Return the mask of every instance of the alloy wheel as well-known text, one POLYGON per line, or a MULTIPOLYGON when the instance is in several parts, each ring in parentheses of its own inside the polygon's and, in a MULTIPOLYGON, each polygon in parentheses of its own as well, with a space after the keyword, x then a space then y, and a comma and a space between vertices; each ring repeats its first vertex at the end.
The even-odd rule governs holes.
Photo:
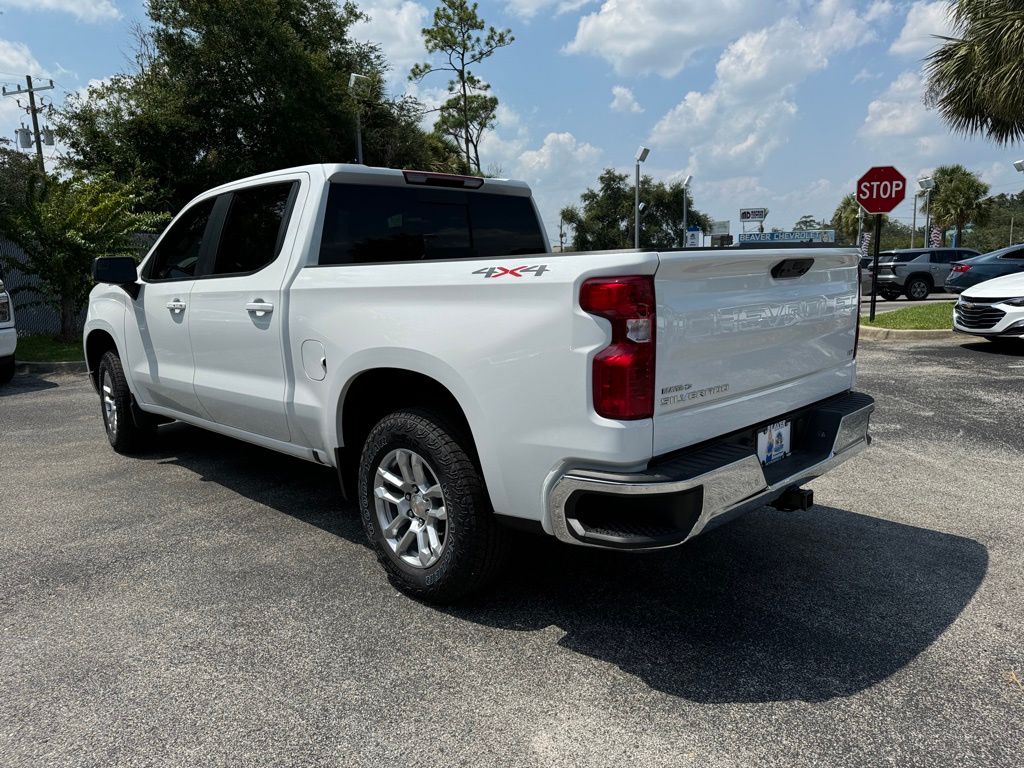
POLYGON ((373 493, 377 519, 385 542, 397 558, 407 565, 416 568, 428 568, 437 562, 444 551, 448 536, 448 520, 444 497, 437 475, 426 460, 413 450, 402 448, 388 452, 379 463, 375 475, 373 493))

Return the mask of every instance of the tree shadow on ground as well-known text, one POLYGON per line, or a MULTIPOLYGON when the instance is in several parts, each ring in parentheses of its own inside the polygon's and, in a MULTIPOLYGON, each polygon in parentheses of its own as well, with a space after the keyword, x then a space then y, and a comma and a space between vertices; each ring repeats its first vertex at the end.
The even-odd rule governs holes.
MULTIPOLYGON (((817 701, 856 694, 897 672, 932 644, 957 618, 984 580, 988 561, 987 550, 975 540, 818 505, 809 511, 782 513, 767 507, 671 551, 643 555, 587 550, 536 537, 517 538, 511 566, 497 588, 469 605, 437 609, 462 620, 511 631, 535 631, 553 626, 565 633, 559 642, 565 648, 615 665, 659 691, 699 702, 817 701)), ((361 524, 352 506, 343 504, 332 471, 179 424, 163 428, 156 460, 171 462, 247 497, 348 540, 365 544, 361 524)))

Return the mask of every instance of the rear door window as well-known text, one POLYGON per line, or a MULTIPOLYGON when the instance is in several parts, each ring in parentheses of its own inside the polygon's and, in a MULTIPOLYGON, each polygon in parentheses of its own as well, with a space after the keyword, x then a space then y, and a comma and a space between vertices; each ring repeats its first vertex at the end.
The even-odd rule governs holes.
POLYGON ((425 260, 483 258, 517 254, 543 253, 545 249, 543 235, 530 198, 456 190, 337 184, 332 184, 329 192, 319 259, 320 265, 402 262, 425 260))
POLYGON ((153 281, 193 279, 196 274, 200 258, 204 238, 216 198, 210 198, 196 204, 184 212, 165 234, 147 264, 145 279, 153 281))
POLYGON ((220 239, 212 274, 219 276, 250 274, 260 270, 274 261, 279 254, 287 227, 287 220, 294 189, 298 182, 284 182, 242 189, 232 193, 220 239))

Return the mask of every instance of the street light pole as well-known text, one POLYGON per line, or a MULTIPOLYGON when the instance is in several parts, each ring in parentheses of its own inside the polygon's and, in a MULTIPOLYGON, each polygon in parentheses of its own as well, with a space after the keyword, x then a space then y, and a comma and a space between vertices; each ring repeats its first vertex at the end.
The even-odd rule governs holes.
POLYGON ((919 192, 914 194, 913 205, 912 230, 911 233, 910 248, 913 250, 916 231, 917 201, 918 203, 919 192))
POLYGON ((368 87, 371 79, 367 76, 356 73, 351 73, 348 86, 349 92, 356 101, 356 138, 357 164, 364 164, 361 123, 361 104, 359 100, 360 95, 359 90, 364 87, 368 87))
POLYGON ((684 247, 688 245, 688 188, 692 180, 692 175, 687 175, 682 183, 683 193, 683 219, 684 247))
POLYGON ((930 196, 936 185, 934 179, 930 177, 922 177, 917 180, 918 190, 918 195, 925 195, 926 215, 926 221, 923 247, 930 247, 931 239, 931 221, 930 196))
POLYGON ((641 177, 640 166, 647 158, 650 151, 648 148, 641 146, 637 151, 635 158, 636 162, 635 167, 635 193, 634 216, 634 247, 639 250, 640 246, 640 187, 641 177))

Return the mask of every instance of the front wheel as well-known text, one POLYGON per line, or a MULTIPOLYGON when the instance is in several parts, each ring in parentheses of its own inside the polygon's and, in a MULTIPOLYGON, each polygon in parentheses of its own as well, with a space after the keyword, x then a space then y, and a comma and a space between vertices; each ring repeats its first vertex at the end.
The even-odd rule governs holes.
POLYGON ((490 505, 481 473, 470 456, 468 440, 442 418, 428 410, 412 409, 395 412, 381 420, 370 432, 363 448, 359 469, 359 498, 364 528, 378 558, 395 587, 414 597, 440 603, 452 602, 485 589, 499 572, 505 557, 507 532, 498 524, 490 505))
POLYGON ((880 294, 882 298, 888 301, 893 301, 898 299, 901 295, 900 289, 888 287, 880 290, 880 294))
POLYGON ((931 286, 929 282, 923 278, 910 278, 905 285, 905 292, 908 299, 912 301, 919 301, 927 298, 931 290, 931 286))
POLYGON ((120 359, 114 351, 107 351, 101 359, 97 374, 103 422, 108 440, 116 453, 133 454, 146 446, 155 431, 155 427, 148 423, 139 424, 136 419, 134 401, 126 380, 120 359))

